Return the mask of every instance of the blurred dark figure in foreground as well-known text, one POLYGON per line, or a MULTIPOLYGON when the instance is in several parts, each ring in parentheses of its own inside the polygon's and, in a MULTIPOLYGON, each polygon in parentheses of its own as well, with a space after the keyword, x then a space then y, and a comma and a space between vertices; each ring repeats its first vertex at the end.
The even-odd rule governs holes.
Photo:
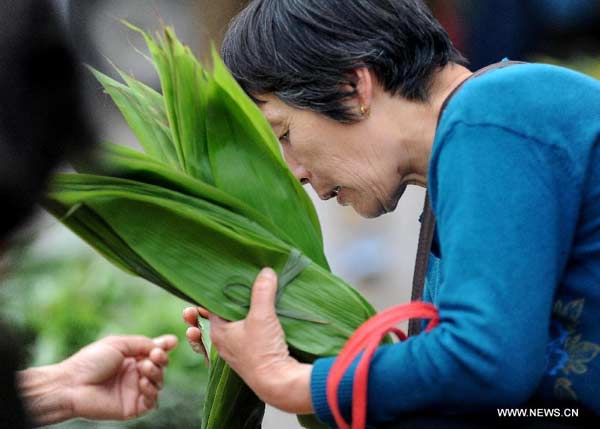
MULTIPOLYGON (((57 19, 45 0, 4 0, 0 9, 0 196, 3 215, 0 224, 0 257, 12 232, 30 216, 35 203, 43 193, 50 174, 64 159, 86 153, 93 137, 83 112, 78 65, 65 40, 57 19)), ((59 364, 15 372, 23 366, 18 339, 11 336, 9 327, 2 323, 0 341, 0 427, 18 429, 37 424, 50 424, 76 417, 95 419, 126 419, 136 417, 154 408, 167 362, 167 352, 176 345, 176 337, 169 335, 153 339, 141 336, 112 336, 93 343, 59 364), (24 404, 19 398, 17 390, 24 399, 24 404), (33 421, 28 418, 25 408, 33 421)))
POLYGON ((68 48, 56 18, 45 1, 5 0, 0 11, 0 103, 0 198, 3 204, 3 219, 0 229, 0 236, 4 237, 27 218, 42 191, 52 169, 69 154, 76 150, 82 153, 86 145, 93 141, 88 124, 82 113, 82 101, 79 89, 79 76, 74 58, 68 48))
MULTIPOLYGON (((0 225, 0 251, 6 247, 5 241, 10 233, 29 216, 42 191, 52 169, 69 153, 91 141, 89 130, 81 113, 81 103, 77 86, 76 66, 49 7, 45 2, 12 0, 3 4, 0 10, 0 104, 0 199, 3 209, 3 219, 0 225)), ((14 375, 20 364, 20 354, 14 338, 2 334, 0 347, 1 395, 0 421, 12 428, 27 427, 25 414, 16 392, 14 375)), ((11 331, 4 328, 3 332, 11 331)))

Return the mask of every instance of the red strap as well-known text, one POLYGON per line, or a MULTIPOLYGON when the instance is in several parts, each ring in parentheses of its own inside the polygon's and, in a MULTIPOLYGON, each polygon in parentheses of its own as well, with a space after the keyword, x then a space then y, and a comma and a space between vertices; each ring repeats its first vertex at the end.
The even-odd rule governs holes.
POLYGON ((339 429, 350 429, 350 425, 345 421, 339 409, 338 396, 339 386, 344 375, 350 366, 360 353, 364 352, 354 373, 352 411, 352 429, 364 429, 366 425, 367 393, 369 368, 371 359, 383 338, 390 333, 395 333, 401 342, 407 338, 403 331, 395 327, 399 322, 414 318, 431 319, 426 328, 427 333, 439 324, 439 316, 436 307, 431 304, 418 301, 393 307, 374 316, 359 327, 345 345, 331 369, 327 382, 327 400, 339 429))

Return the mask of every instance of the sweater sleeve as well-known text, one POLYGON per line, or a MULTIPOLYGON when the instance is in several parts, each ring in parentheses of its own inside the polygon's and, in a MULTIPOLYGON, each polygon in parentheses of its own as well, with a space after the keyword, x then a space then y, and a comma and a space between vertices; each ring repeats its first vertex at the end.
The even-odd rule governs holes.
MULTIPOLYGON (((457 123, 440 141, 432 156, 429 186, 439 234, 443 279, 437 303, 442 323, 431 332, 411 338, 404 342, 380 347, 372 360, 368 388, 368 423, 375 424, 398 421, 403 413, 433 409, 439 412, 470 412, 522 403, 532 395, 540 382, 545 368, 545 354, 553 297, 566 265, 576 223, 579 203, 569 157, 560 149, 497 126, 457 123)), ((320 420, 335 425, 326 400, 326 380, 334 358, 316 360, 312 371, 311 384, 313 404, 320 420)), ((342 382, 339 398, 343 414, 350 419, 353 366, 342 382)))

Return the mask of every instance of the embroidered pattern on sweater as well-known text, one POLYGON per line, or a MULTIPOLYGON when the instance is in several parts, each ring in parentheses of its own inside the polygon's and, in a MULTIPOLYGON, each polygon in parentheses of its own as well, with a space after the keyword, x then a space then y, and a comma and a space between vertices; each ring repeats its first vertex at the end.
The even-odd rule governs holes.
POLYGON ((585 374, 588 370, 588 364, 600 354, 600 345, 589 341, 584 341, 577 329, 584 306, 584 298, 565 303, 561 300, 556 301, 553 310, 553 319, 551 323, 551 333, 553 340, 548 344, 547 349, 548 360, 546 369, 548 374, 557 377, 554 386, 554 396, 560 399, 571 400, 579 400, 573 387, 572 376, 585 374))

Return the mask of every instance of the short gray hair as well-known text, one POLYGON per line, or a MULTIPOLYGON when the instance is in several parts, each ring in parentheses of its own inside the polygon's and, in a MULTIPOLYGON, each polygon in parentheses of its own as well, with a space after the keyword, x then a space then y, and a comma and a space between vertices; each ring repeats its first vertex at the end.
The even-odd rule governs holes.
POLYGON ((435 70, 452 62, 466 65, 466 60, 453 46, 448 35, 421 0, 253 0, 231 23, 222 46, 223 59, 239 83, 251 97, 271 93, 290 105, 320 113, 341 122, 355 122, 359 116, 344 102, 356 95, 352 71, 362 67, 371 68, 387 92, 413 100, 427 100, 432 76, 435 70))

